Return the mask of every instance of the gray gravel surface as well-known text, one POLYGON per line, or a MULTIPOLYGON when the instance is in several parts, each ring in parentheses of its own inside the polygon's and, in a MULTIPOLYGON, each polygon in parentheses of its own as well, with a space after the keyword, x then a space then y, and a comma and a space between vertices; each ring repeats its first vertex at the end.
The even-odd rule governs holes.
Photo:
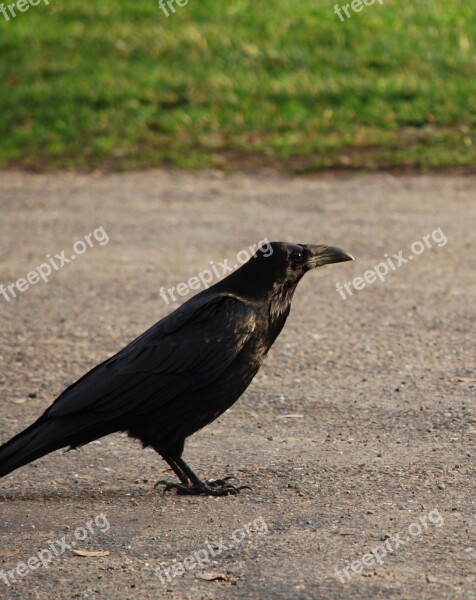
POLYGON ((329 266, 307 275, 297 289, 289 321, 250 388, 226 414, 187 441, 185 457, 198 472, 209 479, 231 473, 254 489, 228 498, 182 497, 153 490, 157 479, 174 479, 154 452, 117 433, 72 453, 56 452, 0 480, 0 569, 0 597, 9 599, 94 598, 150 599, 155 598, 336 598, 476 598, 475 413, 475 269, 476 181, 475 177, 362 175, 287 179, 275 174, 176 173, 159 170, 133 174, 101 175, 3 173, 0 177, 0 283, 12 284, 61 251, 71 257, 73 244, 101 226, 110 239, 107 244, 95 243, 69 263, 8 301, 0 294, 0 441, 5 440, 32 422, 65 387, 178 305, 165 303, 159 293, 226 259, 234 265, 238 252, 263 239, 338 244, 356 257, 355 262, 329 266), (378 280, 343 299, 335 285, 353 280, 400 251, 407 258, 427 234, 428 247, 378 280), (70 547, 44 567, 22 569, 21 564, 64 539, 70 547), (226 546, 212 556, 205 544, 220 541, 226 546), (99 551, 107 556, 78 556, 73 550, 99 551), (182 560, 195 553, 204 558, 200 566, 182 560))

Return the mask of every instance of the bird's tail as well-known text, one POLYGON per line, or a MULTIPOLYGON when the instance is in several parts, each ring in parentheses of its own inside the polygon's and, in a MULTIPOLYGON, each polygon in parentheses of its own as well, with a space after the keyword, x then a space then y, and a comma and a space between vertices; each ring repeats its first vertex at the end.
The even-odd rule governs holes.
POLYGON ((87 443, 110 432, 103 431, 99 432, 91 428, 91 418, 87 419, 88 422, 81 423, 82 419, 78 415, 74 418, 54 418, 43 415, 33 424, 0 447, 0 478, 21 467, 42 457, 51 452, 67 446, 76 447, 87 443))

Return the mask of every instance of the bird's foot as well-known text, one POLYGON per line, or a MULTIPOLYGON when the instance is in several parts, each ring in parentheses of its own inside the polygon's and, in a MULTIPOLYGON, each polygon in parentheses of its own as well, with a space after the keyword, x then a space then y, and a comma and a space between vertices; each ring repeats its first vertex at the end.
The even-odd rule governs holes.
POLYGON ((212 487, 220 487, 229 486, 233 484, 228 484, 228 481, 235 479, 236 479, 233 475, 229 475, 220 479, 214 480, 211 479, 206 481, 206 484, 212 487))
POLYGON ((174 489, 178 495, 200 495, 219 496, 234 495, 239 494, 242 490, 247 489, 252 490, 251 486, 235 486, 227 482, 235 477, 228 476, 221 479, 215 480, 210 480, 206 482, 201 481, 188 485, 181 483, 168 482, 164 480, 159 481, 154 487, 156 488, 163 483, 164 486, 163 493, 174 489))

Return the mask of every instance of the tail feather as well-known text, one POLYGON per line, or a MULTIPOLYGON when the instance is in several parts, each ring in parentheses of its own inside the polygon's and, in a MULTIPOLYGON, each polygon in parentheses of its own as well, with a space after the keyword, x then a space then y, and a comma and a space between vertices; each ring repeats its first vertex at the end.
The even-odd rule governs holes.
POLYGON ((40 458, 51 452, 68 446, 75 447, 88 443, 111 432, 105 431, 103 422, 99 430, 97 422, 92 423, 90 415, 82 420, 77 414, 72 418, 54 418, 43 415, 33 424, 0 447, 0 478, 23 466, 40 458))

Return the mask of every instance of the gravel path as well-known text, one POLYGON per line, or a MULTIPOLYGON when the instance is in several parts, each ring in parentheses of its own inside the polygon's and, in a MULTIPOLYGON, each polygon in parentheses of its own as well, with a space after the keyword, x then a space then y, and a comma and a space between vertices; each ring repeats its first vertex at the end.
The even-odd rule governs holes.
POLYGON ((225 415, 188 441, 184 457, 207 478, 232 473, 255 490, 230 498, 190 498, 162 494, 152 488, 157 479, 173 477, 154 453, 121 435, 110 436, 75 453, 55 453, 0 480, 0 597, 9 599, 94 598, 280 598, 285 599, 476 598, 475 413, 475 270, 476 179, 470 177, 373 175, 285 179, 268 172, 258 175, 187 174, 158 171, 115 175, 32 175, 4 172, 0 177, 0 283, 16 286, 0 295, 0 354, 1 442, 32 422, 66 386, 178 305, 161 297, 160 288, 170 289, 226 259, 234 265, 251 245, 263 239, 334 244, 352 253, 357 260, 312 272, 299 284, 288 323, 246 395, 225 415), (30 273, 51 258, 56 263, 46 283, 30 273), (75 554, 87 548, 104 555, 86 557, 75 554), (69 262, 59 265, 62 250, 69 262))

